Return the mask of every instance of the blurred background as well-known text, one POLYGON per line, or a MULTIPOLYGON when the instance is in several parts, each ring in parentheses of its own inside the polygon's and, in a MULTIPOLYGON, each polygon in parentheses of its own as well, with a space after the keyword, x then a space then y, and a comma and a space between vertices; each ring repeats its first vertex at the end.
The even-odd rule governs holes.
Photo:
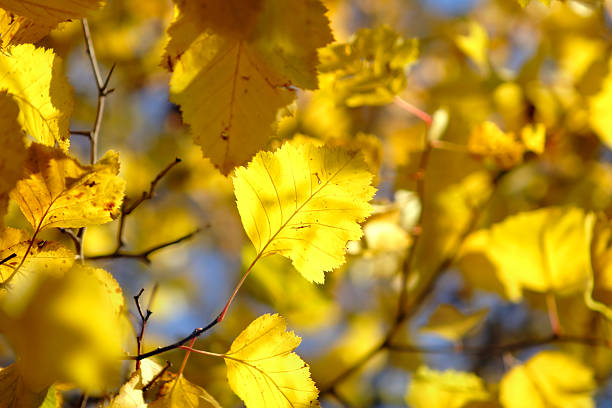
MULTIPOLYGON (((515 0, 324 0, 336 41, 347 42, 360 28, 375 28, 385 24, 406 39, 418 38, 419 58, 405 69, 406 85, 400 97, 426 112, 440 112, 441 137, 451 147, 433 150, 426 173, 426 195, 422 205, 414 190, 419 158, 424 148, 425 123, 395 104, 354 106, 334 100, 329 89, 298 93, 298 101, 283 112, 277 135, 270 140, 269 150, 285 139, 308 137, 331 143, 351 141, 364 142, 371 166, 378 172, 374 215, 365 224, 363 241, 349 243, 347 264, 326 276, 325 285, 313 285, 304 280, 284 257, 268 257, 259 262, 232 306, 226 320, 196 342, 196 348, 223 353, 248 323, 265 312, 280 313, 303 340, 297 351, 310 365, 317 385, 325 385, 379 342, 395 317, 402 259, 413 242, 412 232, 420 211, 424 211, 423 231, 414 268, 424 277, 444 268, 432 292, 397 337, 405 343, 428 347, 463 345, 483 348, 512 340, 536 338, 551 334, 543 297, 527 295, 521 303, 511 303, 486 267, 473 274, 462 266, 461 255, 450 267, 443 262, 458 251, 466 226, 475 220, 475 228, 485 228, 511 214, 552 205, 573 205, 610 216, 612 193, 611 140, 597 130, 592 100, 601 90, 610 70, 612 2, 552 1, 550 7, 534 0, 523 9, 515 0), (546 129, 546 148, 542 155, 527 154, 519 165, 503 170, 470 154, 465 147, 472 129, 486 120, 494 121, 505 131, 519 132, 527 125, 542 123, 546 129), (439 304, 452 305, 462 316, 477 316, 457 341, 425 327, 439 304)), ((219 312, 255 253, 243 230, 234 201, 231 177, 225 178, 203 157, 182 122, 179 108, 168 102, 168 74, 159 64, 166 40, 164 31, 174 17, 171 0, 108 0, 106 7, 89 19, 94 45, 104 74, 116 63, 100 137, 100 153, 110 149, 120 152, 122 177, 127 181, 127 198, 136 200, 160 171, 177 157, 183 160, 161 180, 156 194, 125 219, 125 249, 136 253, 202 229, 194 238, 154 253, 150 265, 130 258, 94 261, 114 275, 122 287, 136 327, 140 324, 131 298, 141 290, 153 313, 145 336, 145 350, 172 342, 213 319, 219 312)), ((352 406, 405 407, 405 393, 413 372, 422 364, 441 370, 450 368, 475 372, 491 383, 497 383, 507 367, 499 354, 387 352, 380 354, 338 387, 338 391, 352 406)), ((94 120, 97 91, 85 53, 80 21, 65 24, 40 43, 62 56, 77 98, 71 129, 89 129, 94 120)), ((241 405, 227 385, 224 361, 192 354, 184 375, 205 388, 225 407, 241 405)), ((564 328, 596 332, 609 330, 578 296, 558 301, 564 328)), ((600 405, 612 404, 612 391, 607 385, 612 359, 608 350, 570 345, 589 362, 602 386, 596 397, 600 405)), ((106 254, 116 249, 116 222, 87 229, 85 252, 87 256, 106 254)), ((71 150, 86 161, 89 149, 87 139, 72 135, 71 150)), ((179 367, 184 352, 176 351, 159 356, 179 367)), ((14 207, 6 221, 7 225, 26 225, 14 207)), ((342 406, 336 398, 322 394, 323 407, 342 406)), ((522 359, 540 349, 535 346, 516 353, 522 359)))

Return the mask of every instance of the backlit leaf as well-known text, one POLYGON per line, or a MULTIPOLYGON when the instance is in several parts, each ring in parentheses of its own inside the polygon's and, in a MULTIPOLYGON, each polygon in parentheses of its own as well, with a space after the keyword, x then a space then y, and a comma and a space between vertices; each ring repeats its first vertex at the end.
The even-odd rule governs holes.
POLYGON ((181 106, 184 119, 191 127, 195 142, 202 147, 202 152, 226 175, 236 166, 246 163, 258 150, 262 149, 273 132, 272 127, 279 109, 290 103, 295 97, 294 86, 312 90, 317 87, 316 66, 318 62, 316 49, 332 41, 324 6, 317 0, 261 0, 245 2, 234 0, 216 0, 203 3, 195 0, 175 0, 180 13, 168 30, 170 39, 162 62, 173 72, 170 84, 170 99, 181 106))
POLYGON ((391 102, 394 97, 406 87, 406 67, 415 62, 418 56, 418 43, 416 39, 405 39, 385 24, 374 29, 359 29, 350 43, 332 44, 320 50, 321 65, 319 64, 321 88, 332 90, 335 97, 352 107, 364 105, 383 105, 391 102))
MULTIPOLYGON (((589 118, 591 127, 607 147, 612 148, 612 117, 609 113, 612 106, 612 72, 604 79, 601 90, 589 99, 589 118)), ((610 67, 612 67, 612 58, 609 63, 610 67)))
POLYGON ((230 349, 224 356, 227 367, 228 381, 233 391, 244 401, 247 408, 288 407, 317 406, 318 391, 310 376, 309 366, 293 351, 299 344, 301 339, 292 332, 287 332, 283 317, 266 314, 253 321, 234 341, 230 349))
POLYGON ((595 406, 593 396, 596 386, 593 371, 571 356, 562 352, 554 351, 542 351, 530 359, 525 364, 516 366, 502 378, 500 386, 500 400, 504 408, 517 408, 521 407, 540 408, 554 407, 575 408, 587 408, 595 406))
POLYGON ((363 234, 359 225, 373 210, 368 203, 376 191, 370 184, 372 176, 360 155, 335 148, 319 147, 309 144, 295 146, 287 143, 274 153, 260 152, 247 167, 238 168, 233 179, 237 204, 244 227, 260 258, 275 253, 291 258, 295 267, 306 279, 319 283, 323 282, 325 273, 343 264, 346 241, 359 239, 363 234))
POLYGON ((120 387, 118 394, 113 397, 110 401, 109 408, 145 408, 149 406, 145 400, 143 390, 159 374, 162 369, 160 365, 149 359, 145 359, 141 361, 140 368, 133 373, 127 381, 120 387))
POLYGON ((28 304, 19 310, 8 308, 0 301, 0 328, 17 357, 17 367, 27 387, 35 392, 44 389, 56 381, 70 382, 91 393, 98 393, 115 387, 120 371, 124 340, 128 334, 127 321, 123 315, 123 299, 120 287, 110 274, 103 270, 80 265, 76 265, 61 277, 53 276, 42 276, 28 304))
POLYGON ((4 9, 0 8, 0 49, 5 49, 9 46, 25 43, 33 43, 44 37, 53 27, 13 13, 4 9))
POLYGON ((69 119, 73 110, 73 91, 63 71, 61 59, 55 55, 53 51, 35 47, 29 44, 10 47, 10 54, 0 53, 0 90, 4 90, 13 95, 19 106, 20 110, 19 121, 26 132, 43 144, 53 146, 57 142, 62 149, 67 150, 69 143, 69 119))
MULTIPOLYGON (((593 214, 587 214, 580 208, 557 208, 553 207, 517 214, 495 225, 489 230, 486 245, 479 244, 473 251, 484 250, 484 254, 496 269, 498 278, 502 283, 509 298, 513 300, 520 300, 523 288, 539 292, 553 291, 560 296, 583 291, 591 278, 590 247, 594 218, 593 214)), ((465 268, 479 267, 479 263, 470 264, 470 259, 464 259, 461 266, 465 268)), ((466 252, 470 252, 470 248, 462 248, 466 252)))
POLYGON ((477 375, 470 373, 451 370, 440 372, 421 365, 415 374, 409 386, 406 397, 407 403, 414 408, 463 408, 468 402, 487 401, 490 397, 484 386, 483 382, 477 375))
POLYGON ((468 145, 468 149, 471 153, 492 159, 500 168, 509 168, 521 163, 525 148, 516 137, 513 133, 504 133, 494 122, 484 122, 473 130, 469 136, 468 145))
POLYGON ((110 222, 118 216, 123 198, 125 182, 117 176, 119 170, 118 153, 109 152, 93 166, 81 165, 78 161, 59 150, 38 144, 32 144, 28 151, 28 157, 25 167, 25 177, 18 182, 16 187, 11 193, 11 198, 16 201, 23 213, 34 229, 39 231, 52 227, 73 228, 110 222))
POLYGON ((4 216, 8 199, 8 195, 21 175, 26 155, 26 148, 24 142, 24 134, 18 121, 19 109, 15 100, 5 92, 0 92, 0 173, 3 177, 0 177, 0 226, 4 216))

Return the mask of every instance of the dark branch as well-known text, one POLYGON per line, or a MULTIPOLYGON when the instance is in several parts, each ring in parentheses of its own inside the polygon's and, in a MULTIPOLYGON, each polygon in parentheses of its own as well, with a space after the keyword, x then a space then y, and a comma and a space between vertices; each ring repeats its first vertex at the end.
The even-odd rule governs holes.
POLYGON ((182 242, 193 237, 203 229, 199 228, 198 229, 190 233, 176 239, 172 241, 164 243, 158 245, 141 252, 135 253, 118 251, 108 254, 87 257, 88 260, 115 259, 116 258, 129 258, 138 260, 147 264, 151 263, 150 256, 154 253, 160 250, 165 248, 182 242))
MULTIPOLYGON (((148 308, 146 311, 146 316, 142 311, 140 304, 140 297, 144 291, 144 288, 142 288, 137 295, 134 296, 134 300, 137 308, 137 310, 141 320, 141 328, 139 333, 136 337, 137 345, 137 350, 138 354, 142 354, 142 342, 146 328, 146 323, 147 325, 148 320, 152 313, 148 308)), ((136 369, 140 369, 140 361, 136 361, 136 369)))
POLYGON ((16 253, 15 253, 13 253, 1 260, 0 261, 0 265, 1 265, 18 256, 17 255, 16 253))

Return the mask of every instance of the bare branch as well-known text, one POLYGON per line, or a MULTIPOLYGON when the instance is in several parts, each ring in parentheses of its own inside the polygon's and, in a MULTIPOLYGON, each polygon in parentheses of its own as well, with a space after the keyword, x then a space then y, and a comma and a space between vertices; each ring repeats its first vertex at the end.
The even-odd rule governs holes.
POLYGON ((108 254, 87 257, 88 260, 115 259, 116 258, 129 258, 138 260, 146 264, 150 264, 150 256, 154 253, 160 250, 179 243, 191 238, 201 231, 203 229, 199 228, 194 231, 169 242, 167 242, 157 245, 146 250, 141 252, 135 253, 118 251, 108 254))
MULTIPOLYGON (((147 325, 148 320, 152 313, 148 308, 146 311, 146 316, 142 311, 140 304, 140 297, 144 291, 142 287, 138 294, 134 296, 134 300, 137 308, 137 310, 141 320, 141 328, 139 333, 136 337, 138 354, 142 354, 142 342, 146 328, 146 323, 147 325)), ((136 369, 140 369, 140 361, 136 361, 136 369)))

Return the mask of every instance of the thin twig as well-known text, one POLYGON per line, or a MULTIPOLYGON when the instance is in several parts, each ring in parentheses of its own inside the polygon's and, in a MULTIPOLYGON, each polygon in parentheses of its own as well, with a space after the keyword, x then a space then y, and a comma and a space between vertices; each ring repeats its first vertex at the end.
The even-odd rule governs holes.
POLYGON ((116 254, 120 253, 120 249, 124 246, 123 236, 125 221, 125 217, 130 214, 145 201, 153 198, 155 193, 155 189, 162 178, 176 165, 181 162, 181 158, 175 158, 174 162, 169 163, 166 167, 159 172, 156 177, 152 180, 148 191, 143 192, 140 198, 136 200, 128 206, 127 197, 123 204, 121 213, 119 219, 119 226, 117 232, 117 242, 114 253, 116 254))
POLYGON ((194 340, 202 334, 210 329, 222 321, 223 321, 231 304, 235 298, 239 290, 245 281, 247 277, 256 263, 261 257, 262 252, 259 253, 252 262, 236 286, 222 310, 217 317, 204 327, 195 329, 190 335, 172 344, 163 347, 159 347, 155 350, 134 356, 127 357, 127 359, 140 360, 178 348, 182 346, 186 343, 194 340))
POLYGON ((142 388, 142 391, 145 392, 160 378, 162 377, 162 376, 171 366, 172 365, 170 361, 166 361, 166 363, 164 367, 142 388))
POLYGON ((148 265, 151 263, 150 256, 160 250, 182 242, 191 238, 201 231, 203 229, 199 228, 198 229, 174 240, 157 245, 141 252, 136 253, 117 251, 112 253, 87 257, 88 260, 100 260, 104 259, 127 258, 138 260, 148 265))
POLYGON ((597 347, 612 348, 611 342, 605 339, 589 338, 584 338, 579 336, 561 335, 552 334, 546 338, 526 340, 500 345, 489 345, 481 347, 469 347, 465 346, 459 347, 426 347, 409 344, 389 344, 385 347, 391 351, 410 353, 427 354, 460 354, 487 355, 499 354, 517 351, 549 344, 558 343, 581 344, 592 347, 597 347))
POLYGON ((16 253, 15 253, 13 253, 1 260, 0 261, 0 265, 1 265, 18 256, 17 255, 16 253))
MULTIPOLYGON (((137 351, 140 355, 142 351, 142 344, 147 322, 152 313, 151 310, 147 309, 145 314, 143 314, 140 304, 140 297, 144 291, 142 287, 138 294, 134 296, 134 299, 141 322, 141 328, 139 333, 136 337, 137 345, 137 351)), ((136 369, 140 369, 140 361, 136 361, 136 369)))

